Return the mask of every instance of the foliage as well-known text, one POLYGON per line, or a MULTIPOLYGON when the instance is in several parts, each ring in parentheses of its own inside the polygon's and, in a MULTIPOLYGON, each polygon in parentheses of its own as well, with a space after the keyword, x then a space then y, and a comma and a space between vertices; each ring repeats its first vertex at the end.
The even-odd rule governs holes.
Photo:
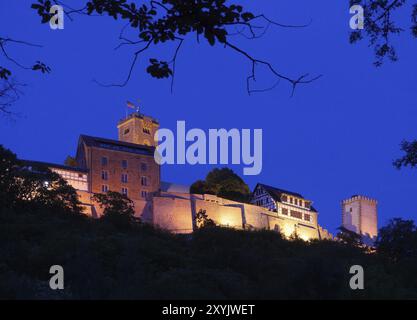
POLYGON ((63 179, 57 174, 52 172, 46 167, 39 164, 26 164, 18 160, 15 154, 0 145, 0 206, 6 208, 23 208, 27 210, 34 210, 40 208, 52 208, 60 210, 68 210, 72 212, 80 213, 80 205, 76 191, 63 179))
MULTIPOLYGON (((19 99, 21 94, 20 89, 24 85, 15 81, 12 77, 13 73, 10 67, 5 64, 0 66, 0 113, 8 115, 12 114, 10 106, 19 99)), ((13 57, 11 55, 9 51, 9 46, 23 46, 40 47, 39 45, 28 42, 7 37, 2 37, 0 34, 0 53, 6 62, 19 68, 25 70, 39 71, 43 74, 50 73, 51 69, 44 63, 40 61, 37 61, 30 65, 24 64, 13 57)))
POLYGON ((52 16, 50 9, 52 5, 61 5, 65 11, 65 15, 71 19, 73 15, 94 16, 92 15, 108 16, 116 20, 124 21, 125 25, 120 34, 121 44, 117 47, 130 46, 133 50, 133 57, 128 74, 124 82, 110 85, 123 86, 127 84, 140 54, 149 49, 170 42, 177 44, 170 60, 151 58, 146 69, 151 76, 159 79, 171 77, 171 91, 172 89, 176 60, 183 42, 191 37, 199 42, 204 40, 211 46, 218 45, 232 50, 249 60, 251 64, 250 73, 247 79, 247 87, 248 93, 260 90, 252 90, 251 86, 255 80, 255 75, 258 64, 266 67, 277 80, 284 80, 290 83, 294 91, 296 85, 309 83, 320 77, 310 78, 307 73, 296 78, 291 78, 277 71, 270 63, 255 58, 244 50, 234 44, 231 39, 235 36, 242 36, 248 39, 255 39, 261 37, 268 29, 272 25, 285 28, 305 27, 307 25, 284 25, 271 20, 261 13, 257 15, 244 9, 242 5, 230 3, 226 0, 207 0, 187 1, 169 0, 136 2, 124 0, 84 0, 82 8, 76 9, 59 0, 36 0, 31 7, 41 19, 41 23, 49 23, 52 16), (134 35, 127 36, 126 28, 134 35))
POLYGON ((208 216, 206 212, 206 210, 200 209, 197 213, 195 219, 197 227, 200 228, 212 227, 216 226, 215 222, 212 219, 208 218, 208 216))
MULTIPOLYGON (((350 0, 350 5, 361 5, 364 10, 364 29, 351 32, 350 37, 350 42, 355 43, 368 37, 370 46, 373 47, 376 59, 374 63, 377 66, 381 66, 384 60, 387 59, 394 61, 398 59, 395 47, 392 43, 392 36, 398 35, 405 30, 394 21, 395 13, 401 9, 407 9, 406 4, 410 2, 405 0, 350 0)), ((411 9, 411 21, 410 32, 413 37, 417 37, 417 3, 414 3, 411 9)))
POLYGON ((401 150, 405 152, 404 156, 394 161, 393 164, 397 169, 402 169, 400 168, 405 167, 409 166, 413 168, 417 166, 417 141, 407 142, 409 141, 403 141, 401 144, 401 150))
POLYGON ((385 255, 391 259, 396 261, 404 259, 417 258, 417 228, 412 220, 405 220, 398 218, 396 218, 389 221, 389 224, 380 229, 376 243, 376 246, 379 254, 385 255))
POLYGON ((350 246, 357 247, 362 247, 363 245, 362 239, 360 235, 354 232, 349 230, 342 226, 337 229, 340 231, 337 235, 338 240, 342 243, 350 246))
POLYGON ((203 194, 211 194, 231 200, 235 201, 244 202, 248 202, 250 195, 250 190, 247 184, 236 174, 232 170, 228 168, 224 168, 220 169, 216 168, 208 173, 205 180, 199 180, 192 184, 190 188, 190 193, 203 194))
POLYGON ((60 211, 44 209, 23 214, 9 209, 0 211, 0 298, 51 299, 254 299, 358 299, 417 298, 416 259, 394 262, 378 255, 365 253, 357 248, 332 241, 288 241, 273 231, 238 231, 220 228, 200 228, 191 236, 172 235, 143 224, 123 230, 114 225, 76 215, 65 214, 60 211), (65 273, 65 289, 61 291, 49 290, 49 267, 55 264, 63 265, 65 273), (350 277, 349 268, 355 264, 362 265, 366 271, 365 290, 350 290, 348 285, 350 277))
POLYGON ((76 167, 78 166, 77 161, 74 157, 70 156, 67 156, 64 162, 65 165, 71 167, 76 167))
POLYGON ((134 203, 127 196, 117 192, 110 191, 105 194, 96 194, 92 197, 93 201, 96 201, 103 210, 103 215, 102 220, 110 223, 120 228, 128 228, 134 225, 134 224, 140 220, 134 216, 134 203))

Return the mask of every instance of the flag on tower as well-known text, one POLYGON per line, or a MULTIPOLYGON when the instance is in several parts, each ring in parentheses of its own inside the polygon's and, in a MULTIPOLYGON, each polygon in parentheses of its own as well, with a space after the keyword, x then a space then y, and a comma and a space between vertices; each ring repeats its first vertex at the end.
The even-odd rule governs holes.
POLYGON ((136 109, 136 106, 132 103, 129 101, 127 101, 127 107, 132 109, 136 109))

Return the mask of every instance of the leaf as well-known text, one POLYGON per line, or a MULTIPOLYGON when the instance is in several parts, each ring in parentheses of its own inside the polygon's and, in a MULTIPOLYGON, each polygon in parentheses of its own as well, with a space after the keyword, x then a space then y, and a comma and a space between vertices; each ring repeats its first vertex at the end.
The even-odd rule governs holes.
POLYGON ((0 68, 0 79, 8 80, 8 79, 11 75, 11 71, 5 68, 1 67, 0 68))

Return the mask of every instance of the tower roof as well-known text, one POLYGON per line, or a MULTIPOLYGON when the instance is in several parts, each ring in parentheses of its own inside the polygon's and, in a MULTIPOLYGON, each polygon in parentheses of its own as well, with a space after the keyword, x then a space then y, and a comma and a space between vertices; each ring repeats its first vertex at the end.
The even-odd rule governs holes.
POLYGON ((113 150, 115 151, 119 151, 131 153, 153 155, 154 153, 155 147, 131 143, 122 141, 103 138, 90 136, 86 135, 80 135, 79 141, 84 142, 87 146, 113 150))

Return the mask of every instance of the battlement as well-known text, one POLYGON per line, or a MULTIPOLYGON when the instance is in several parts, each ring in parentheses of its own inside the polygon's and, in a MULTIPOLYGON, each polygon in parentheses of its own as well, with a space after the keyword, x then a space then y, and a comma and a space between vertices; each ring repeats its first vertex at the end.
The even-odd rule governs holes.
POLYGON ((156 119, 150 116, 145 115, 139 112, 133 112, 126 117, 118 121, 118 126, 122 124, 128 120, 136 118, 140 119, 144 119, 145 118, 149 119, 155 124, 159 125, 159 121, 156 119))
POLYGON ((343 200, 342 203, 342 204, 346 204, 351 203, 357 201, 367 201, 372 203, 376 205, 377 204, 377 200, 366 196, 360 195, 354 195, 347 199, 343 200))

